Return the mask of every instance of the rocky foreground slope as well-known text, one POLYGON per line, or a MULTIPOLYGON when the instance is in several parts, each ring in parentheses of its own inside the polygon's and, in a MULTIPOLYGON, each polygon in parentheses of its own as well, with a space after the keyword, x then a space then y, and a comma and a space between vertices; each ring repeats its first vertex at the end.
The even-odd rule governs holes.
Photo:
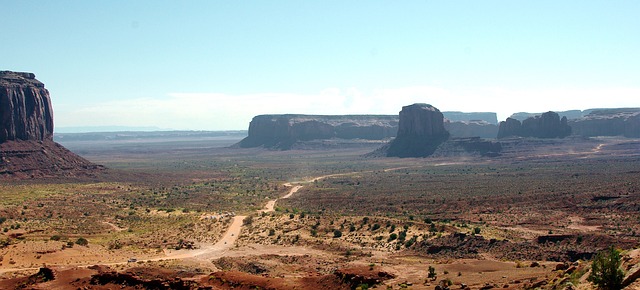
POLYGON ((33 73, 5 71, 0 71, 0 134, 0 178, 29 178, 43 176, 60 176, 85 174, 100 167, 76 155, 53 141, 53 113, 49 93, 42 83, 36 79, 33 73))

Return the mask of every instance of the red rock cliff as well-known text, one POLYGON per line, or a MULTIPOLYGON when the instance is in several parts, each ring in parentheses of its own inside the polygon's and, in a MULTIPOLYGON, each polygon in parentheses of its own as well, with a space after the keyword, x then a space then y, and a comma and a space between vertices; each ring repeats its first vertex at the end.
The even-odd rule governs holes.
POLYGON ((34 73, 26 73, 6 71, 0 71, 0 143, 10 140, 31 140, 40 141, 52 139, 53 131, 53 117, 51 103, 48 91, 44 88, 44 84, 35 79, 34 73))

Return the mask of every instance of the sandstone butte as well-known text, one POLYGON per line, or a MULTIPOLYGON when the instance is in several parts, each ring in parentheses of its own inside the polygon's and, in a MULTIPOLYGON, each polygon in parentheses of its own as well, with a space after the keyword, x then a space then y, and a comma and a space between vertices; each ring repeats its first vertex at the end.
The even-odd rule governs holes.
POLYGON ((42 82, 38 81, 33 73, 5 71, 0 71, 0 179, 7 178, 17 179, 41 177, 74 176, 91 174, 102 168, 80 157, 53 141, 53 131, 54 127, 53 112, 49 93, 42 82))

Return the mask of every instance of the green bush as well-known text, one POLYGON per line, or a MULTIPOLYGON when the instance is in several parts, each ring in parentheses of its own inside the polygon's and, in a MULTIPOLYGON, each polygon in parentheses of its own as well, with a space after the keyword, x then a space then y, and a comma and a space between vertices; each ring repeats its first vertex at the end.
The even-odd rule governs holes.
POLYGON ((88 240, 82 237, 81 237, 77 239, 75 243, 78 245, 85 246, 89 245, 88 244, 88 240))
POLYGON ((621 263, 620 251, 611 246, 608 249, 601 252, 596 256, 591 265, 591 272, 587 280, 596 285, 599 289, 612 290, 622 289, 622 283, 624 276, 624 272, 620 269, 621 263))
POLYGON ((431 279, 435 279, 437 276, 435 268, 431 266, 429 266, 428 269, 428 274, 427 278, 431 279))

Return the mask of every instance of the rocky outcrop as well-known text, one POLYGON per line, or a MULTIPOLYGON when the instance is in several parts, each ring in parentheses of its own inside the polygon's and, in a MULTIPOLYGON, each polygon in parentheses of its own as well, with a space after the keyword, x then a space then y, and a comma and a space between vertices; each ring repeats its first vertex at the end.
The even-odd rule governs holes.
POLYGON ((400 112, 399 119, 399 125, 397 137, 390 143, 386 153, 390 157, 423 157, 430 156, 436 150, 438 146, 449 138, 449 133, 444 126, 444 115, 436 108, 427 104, 412 104, 414 105, 404 106, 400 112))
MULTIPOLYGON (((577 119, 581 118, 589 114, 593 111, 599 109, 588 109, 586 110, 575 110, 559 111, 555 112, 557 113, 561 116, 565 116, 568 120, 577 119)), ((510 118, 515 119, 520 121, 524 121, 526 119, 531 118, 542 115, 544 113, 533 113, 523 112, 519 112, 511 115, 510 118)))
POLYGON ((520 136, 523 134, 522 131, 522 124, 519 120, 512 118, 508 118, 504 121, 500 122, 497 138, 501 139, 502 138, 513 136, 520 136))
POLYGON ((445 119, 444 125, 446 130, 450 133, 452 137, 468 138, 469 137, 477 137, 495 139, 498 133, 498 126, 487 122, 482 120, 463 121, 453 122, 445 119))
POLYGON ((500 123, 498 134, 498 138, 502 138, 514 136, 525 137, 548 138, 563 138, 570 135, 572 130, 568 123, 567 118, 565 117, 560 118, 558 114, 554 112, 547 112, 540 116, 530 117, 521 122, 515 119, 510 118, 500 123))
POLYGON ((338 115, 334 116, 320 115, 300 115, 289 114, 285 115, 261 115, 254 117, 249 126, 248 136, 237 144, 241 148, 261 147, 280 149, 289 149, 295 143, 301 141, 336 138, 347 139, 381 140, 395 136, 398 129, 398 121, 396 116, 382 115, 338 115))
POLYGON ((35 74, 29 73, 2 71, 0 77, 0 126, 0 178, 27 178, 88 175, 92 174, 92 170, 102 168, 80 157, 53 141, 53 116, 49 93, 41 82, 35 79, 35 74))
POLYGON ((53 117, 51 103, 48 91, 44 88, 44 84, 35 79, 34 73, 26 73, 6 71, 0 71, 0 142, 11 140, 34 140, 38 141, 51 140, 53 133, 53 117))
MULTIPOLYGON (((281 115, 261 115, 254 117, 250 123, 247 137, 235 146, 244 148, 261 147, 286 150, 301 142, 313 140, 340 139, 351 140, 355 139, 372 140, 383 140, 397 136, 398 131, 399 117, 395 115, 314 115, 285 114, 281 115)), ((462 112, 443 112, 447 117, 445 121, 446 130, 450 130, 452 137, 472 137, 495 138, 497 134, 497 118, 495 113, 487 112, 468 113, 462 112)))
POLYGON ((602 136, 622 136, 632 138, 640 138, 640 108, 620 108, 618 109, 608 109, 594 110, 589 114, 582 118, 569 121, 569 125, 573 128, 573 134, 587 137, 602 136))

